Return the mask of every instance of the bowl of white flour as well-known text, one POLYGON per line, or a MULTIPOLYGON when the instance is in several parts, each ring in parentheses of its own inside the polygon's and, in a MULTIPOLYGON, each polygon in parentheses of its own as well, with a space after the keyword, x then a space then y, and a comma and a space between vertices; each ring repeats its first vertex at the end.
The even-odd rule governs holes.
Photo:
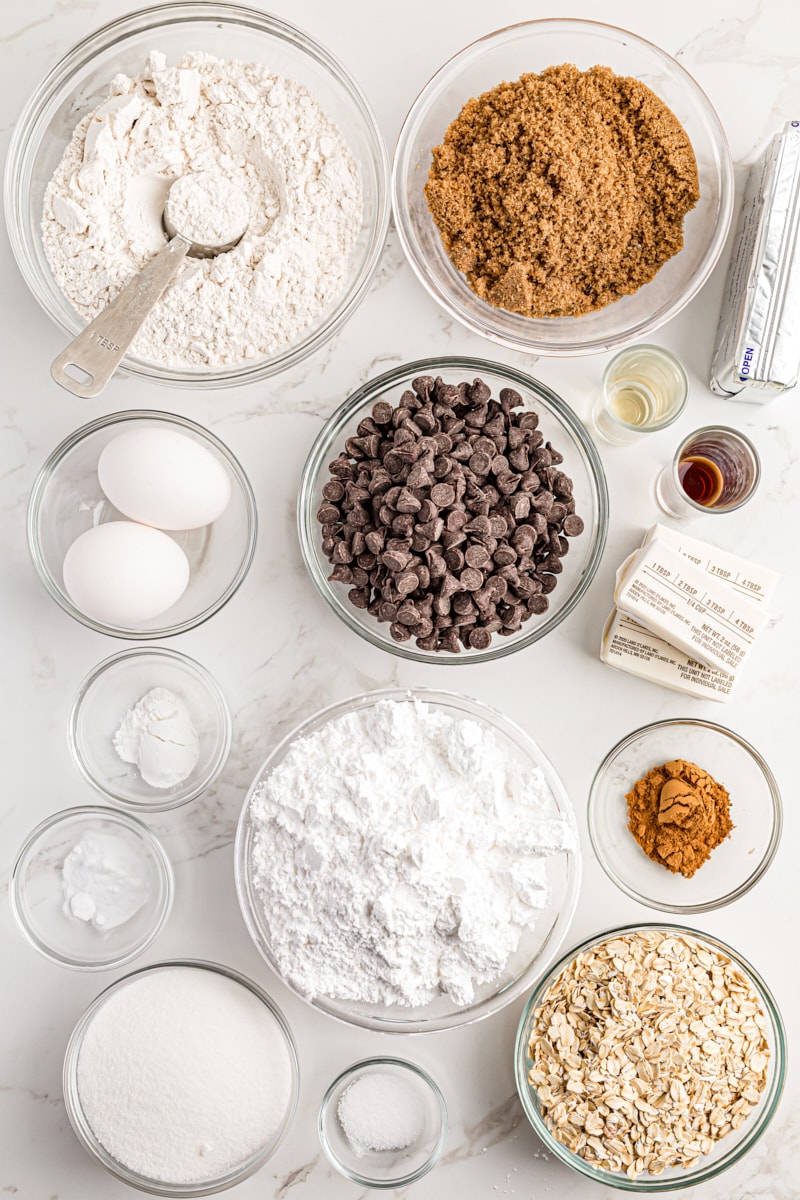
POLYGON ((14 257, 35 297, 63 333, 51 343, 53 352, 102 310, 167 241, 161 215, 173 180, 201 170, 229 180, 247 199, 250 215, 247 231, 237 246, 213 259, 187 259, 138 334, 120 369, 159 382, 188 387, 222 387, 252 382, 291 367, 315 351, 347 321, 365 295, 378 264, 388 224, 388 161, 374 115, 356 82, 338 60, 306 34, 278 18, 234 5, 175 3, 142 10, 104 26, 72 49, 39 85, 15 127, 5 178, 5 210, 14 257))
POLYGON ((580 854, 573 809, 562 783, 549 760, 525 732, 496 710, 461 695, 426 689, 386 689, 351 698, 313 715, 276 746, 251 784, 238 825, 235 858, 237 891, 247 930, 269 966, 295 992, 318 1009, 354 1025, 391 1032, 420 1032, 459 1026, 486 1016, 528 991, 534 978, 556 955, 573 916, 580 879, 580 854))

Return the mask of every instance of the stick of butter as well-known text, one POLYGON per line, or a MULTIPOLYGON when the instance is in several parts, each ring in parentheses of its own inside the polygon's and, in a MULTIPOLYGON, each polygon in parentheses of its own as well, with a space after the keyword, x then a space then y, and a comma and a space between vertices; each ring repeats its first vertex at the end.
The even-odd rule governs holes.
POLYGON ((655 537, 627 560, 618 573, 614 598, 618 609, 691 657, 726 672, 735 673, 744 661, 754 642, 770 619, 762 606, 736 594, 727 582, 715 578, 693 563, 664 539, 655 537))
POLYGON ((604 625, 600 656, 602 661, 612 667, 692 696, 722 702, 730 700, 736 681, 736 676, 708 666, 682 652, 615 608, 604 625))
POLYGON ((667 543, 709 574, 723 581, 741 595, 755 602, 765 603, 771 598, 779 581, 779 573, 736 554, 687 535, 681 531, 656 523, 646 533, 643 545, 657 538, 667 543))

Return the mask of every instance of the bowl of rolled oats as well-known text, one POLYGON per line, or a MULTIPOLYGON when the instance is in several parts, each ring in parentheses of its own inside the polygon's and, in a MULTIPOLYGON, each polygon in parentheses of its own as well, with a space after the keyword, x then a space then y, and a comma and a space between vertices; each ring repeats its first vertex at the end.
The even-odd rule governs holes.
POLYGON ((689 928, 661 923, 620 927, 593 936, 568 952, 539 983, 525 1008, 517 1036, 515 1066, 518 1092, 528 1121, 551 1153, 579 1173, 601 1184, 635 1192, 663 1192, 697 1185, 728 1169, 753 1147, 773 1117, 783 1090, 787 1065, 784 1024, 772 994, 751 965, 723 941, 689 928))

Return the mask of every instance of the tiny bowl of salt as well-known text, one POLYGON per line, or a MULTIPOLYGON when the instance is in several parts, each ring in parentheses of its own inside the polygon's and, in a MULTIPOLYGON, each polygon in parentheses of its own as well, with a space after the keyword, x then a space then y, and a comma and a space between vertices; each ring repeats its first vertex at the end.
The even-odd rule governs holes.
POLYGON ((30 832, 18 854, 9 883, 9 901, 21 933, 40 954, 63 967, 87 971, 111 970, 130 962, 149 947, 170 915, 174 889, 172 866, 159 840, 137 818, 100 806, 85 806, 64 810, 44 820, 30 832))
POLYGON ((194 659, 168 648, 136 648, 125 650, 102 661, 81 682, 73 702, 68 729, 69 748, 78 771, 108 802, 138 813, 166 811, 190 803, 212 786, 226 763, 231 746, 232 720, 223 692, 210 672, 194 659))
POLYGON ((359 1186, 383 1189, 406 1187, 426 1174, 438 1163, 447 1139, 448 1125, 447 1107, 440 1089, 431 1077, 416 1064, 398 1058, 376 1057, 356 1062, 341 1073, 328 1088, 320 1107, 318 1130, 323 1151, 337 1171, 359 1186))

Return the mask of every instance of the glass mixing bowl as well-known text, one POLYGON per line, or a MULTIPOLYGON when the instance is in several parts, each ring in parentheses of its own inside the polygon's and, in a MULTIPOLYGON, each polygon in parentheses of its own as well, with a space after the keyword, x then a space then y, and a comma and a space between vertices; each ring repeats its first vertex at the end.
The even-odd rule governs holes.
POLYGON ((763 877, 775 857, 780 841, 782 826, 782 804, 777 782, 763 757, 743 738, 722 726, 695 718, 661 720, 631 732, 610 750, 596 772, 590 790, 587 817, 590 838, 598 861, 612 881, 631 898, 654 909, 681 915, 710 911, 742 898, 763 877), (698 765, 729 791, 733 830, 690 879, 651 860, 628 830, 627 792, 655 766, 680 758, 698 765))
MULTIPOLYGON (((545 858, 551 900, 540 912, 534 929, 524 936, 496 980, 477 986, 473 1003, 459 1007, 444 995, 423 1006, 407 1007, 362 1003, 317 994, 309 1003, 317 1009, 350 1024, 382 1032, 405 1033, 429 1032, 465 1025, 487 1017, 526 992, 535 977, 558 951, 574 913, 580 881, 581 863, 576 834, 576 849, 545 858)), ((282 975, 271 946, 269 920, 260 901, 253 876, 251 857, 254 829, 249 807, 256 788, 285 757, 294 743, 317 732, 330 721, 374 707, 379 701, 420 701, 456 719, 470 718, 491 727, 500 745, 518 762, 540 768, 554 798, 550 813, 566 819, 575 830, 574 811, 563 784, 551 763, 529 735, 497 710, 464 696, 437 690, 396 688, 370 692, 329 706, 301 723, 274 748, 252 781, 237 826, 235 849, 235 878, 239 902, 247 930, 266 963, 291 989, 292 983, 282 975)))
POLYGON ((578 604, 594 577, 605 545, 608 523, 608 495, 603 467, 593 442, 566 402, 539 381, 509 366, 473 358, 452 357, 421 360, 398 367, 364 384, 333 413, 317 435, 303 469, 298 497, 298 531, 302 555, 314 585, 337 616, 352 630, 376 646, 413 661, 451 665, 470 664, 501 658, 531 644, 552 631, 578 604), (392 640, 388 624, 349 603, 347 586, 327 579, 333 568, 321 548, 322 536, 316 514, 323 500, 322 489, 330 479, 327 469, 379 399, 397 405, 402 394, 417 375, 442 376, 449 384, 480 377, 491 389, 494 398, 502 387, 511 386, 523 396, 524 410, 534 410, 540 417, 539 429, 565 459, 560 468, 573 480, 576 509, 586 523, 582 535, 569 539, 569 551, 562 561, 563 571, 549 596, 550 606, 542 616, 532 615, 517 632, 503 638, 495 636, 487 650, 463 649, 457 654, 418 649, 413 640, 401 644, 392 640))
POLYGON ((307 34, 279 18, 240 5, 220 3, 174 3, 142 9, 103 26, 70 50, 39 85, 16 123, 8 155, 5 176, 5 212, 12 250, 27 285, 46 312, 70 339, 86 325, 55 283, 43 250, 40 228, 44 191, 78 122, 106 97, 109 83, 116 73, 138 74, 151 50, 158 49, 172 62, 192 49, 227 59, 263 63, 273 72, 305 85, 340 129, 360 167, 364 209, 362 228, 348 263, 347 277, 338 298, 299 338, 272 357, 229 367, 195 370, 171 368, 126 355, 120 366, 126 373, 165 384, 195 388, 229 387, 266 378, 297 364, 318 349, 350 318, 368 290, 383 248, 389 217, 388 158, 374 115, 358 84, 338 60, 307 34))
POLYGON ((275 1152, 283 1140, 294 1118, 299 1096, 299 1063, 293 1034, 282 1012, 269 995, 248 978, 227 966, 201 960, 186 959, 157 962, 123 976, 101 992, 85 1011, 75 1027, 66 1048, 63 1070, 63 1088, 65 1108, 74 1132, 84 1149, 112 1175, 126 1184, 148 1194, 177 1200, 214 1195, 232 1187, 255 1174, 275 1152), (149 974, 177 969, 212 972, 224 977, 253 995, 274 1023, 288 1056, 291 1074, 290 1095, 280 1124, 268 1142, 249 1158, 224 1175, 188 1183, 168 1183, 142 1175, 118 1161, 99 1139, 92 1128, 82 1106, 78 1082, 79 1061, 84 1039, 95 1017, 109 999, 149 974))
POLYGON ((64 810, 42 821, 26 838, 13 867, 9 888, 10 905, 22 933, 36 950, 59 965, 77 970, 94 971, 115 969, 133 960, 150 946, 170 915, 175 885, 170 861, 159 839, 135 817, 98 806, 82 806, 64 810), (66 913, 63 874, 65 859, 83 838, 113 838, 140 859, 147 881, 147 898, 139 910, 120 924, 104 930, 66 913))
POLYGON ((88 627, 111 636, 133 640, 146 640, 175 635, 197 626, 215 614, 235 594, 247 574, 255 551, 257 524, 255 496, 240 463, 222 441, 201 426, 181 416, 156 411, 132 410, 101 417, 70 434, 51 454, 36 477, 29 499, 27 519, 28 546, 35 568, 47 591, 65 612, 88 627), (79 535, 101 522, 119 520, 122 516, 103 494, 97 475, 97 462, 104 447, 120 433, 147 428, 166 429, 186 435, 209 451, 224 469, 231 483, 231 498, 224 512, 212 524, 192 530, 170 532, 190 561, 190 580, 183 594, 167 611, 132 628, 105 624, 85 614, 71 600, 63 584, 63 563, 68 548, 79 535))
POLYGON ((436 1082, 418 1064, 392 1057, 375 1057, 354 1063, 340 1074, 330 1085, 321 1104, 318 1121, 318 1131, 321 1145, 330 1162, 346 1178, 358 1186, 379 1189, 400 1189, 418 1181, 439 1162, 447 1139, 448 1121, 446 1102, 436 1082), (376 1151, 351 1144, 339 1116, 339 1104, 352 1085, 371 1076, 390 1077, 411 1091, 420 1110, 421 1120, 419 1132, 414 1142, 402 1148, 376 1151))
POLYGON ((574 19, 547 19, 516 24, 480 38, 449 60, 419 93, 402 127, 394 158, 392 188, 394 214, 401 242, 412 268, 433 298, 454 318, 469 329, 507 348, 530 354, 572 356, 610 351, 633 339, 643 340, 684 308, 707 279, 722 251, 733 212, 734 178, 730 152, 721 122, 703 91, 685 69, 663 50, 627 31, 604 24, 574 19), (701 199, 684 220, 684 248, 664 264, 650 283, 607 307, 578 317, 532 319, 495 307, 478 298, 448 258, 422 192, 429 173, 432 148, 442 143, 446 129, 467 101, 503 82, 567 61, 585 71, 596 64, 608 66, 619 75, 636 77, 653 90, 682 122, 696 155, 701 199))
POLYGON ((773 1118, 782 1094, 786 1075, 786 1036, 783 1020, 774 998, 767 986, 747 960, 721 940, 688 927, 662 923, 618 927, 592 936, 566 953, 537 984, 524 1010, 517 1035, 515 1050, 515 1070, 517 1089, 527 1118, 548 1152, 580 1174, 599 1184, 637 1193, 657 1193, 693 1187, 713 1178, 739 1161, 757 1142, 773 1118), (528 1047, 536 1011, 549 987, 560 973, 574 958, 607 940, 648 930, 658 930, 668 934, 691 937, 702 946, 727 955, 747 979, 758 996, 766 1021, 770 1054, 766 1085, 756 1108, 741 1125, 716 1143, 710 1155, 701 1155, 692 1168, 671 1168, 656 1176, 641 1175, 633 1181, 626 1175, 603 1170, 589 1163, 554 1138, 543 1120, 536 1091, 527 1080, 531 1063, 528 1047))
POLYGON ((231 746, 232 722, 225 696, 211 673, 196 661, 171 649, 142 647, 123 651, 99 663, 80 684, 72 706, 68 728, 68 744, 79 773, 109 802, 141 814, 175 809, 199 797, 215 782, 226 763, 231 746), (185 780, 166 788, 154 788, 143 779, 137 765, 121 760, 113 740, 127 712, 154 687, 167 689, 185 703, 198 738, 198 761, 185 780))

